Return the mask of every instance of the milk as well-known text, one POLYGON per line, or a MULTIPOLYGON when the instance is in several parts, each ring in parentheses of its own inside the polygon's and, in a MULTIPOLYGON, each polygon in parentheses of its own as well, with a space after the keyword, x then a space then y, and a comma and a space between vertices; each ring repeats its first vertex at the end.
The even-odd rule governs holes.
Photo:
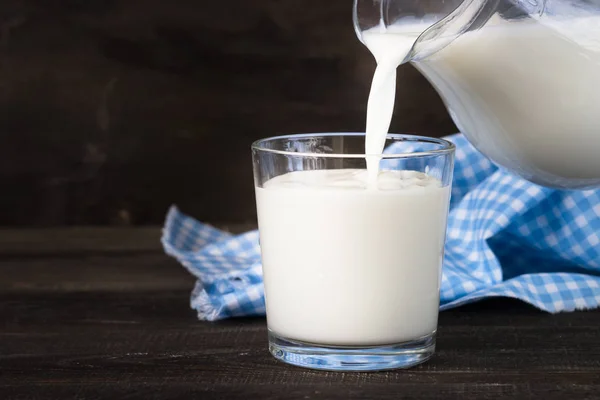
POLYGON ((409 341, 431 334, 436 330, 439 302, 439 288, 449 193, 449 187, 442 187, 439 180, 419 172, 409 171, 384 171, 379 174, 376 188, 369 187, 366 170, 341 169, 291 172, 272 179, 256 189, 256 194, 266 300, 268 327, 274 333, 288 339, 325 345, 356 346, 391 344, 409 341))
MULTIPOLYGON (((562 17, 545 16, 506 21, 496 15, 481 29, 465 33, 434 54, 413 63, 431 82, 444 100, 456 125, 478 148, 497 162, 512 169, 528 179, 548 185, 562 187, 580 187, 600 183, 600 70, 600 16, 580 16, 583 10, 561 10, 562 17)), ((387 28, 375 27, 362 33, 362 39, 378 62, 368 103, 366 148, 368 154, 380 154, 393 112, 395 84, 395 65, 408 61, 407 56, 418 35, 429 27, 430 23, 404 23, 400 22, 387 28)), ((372 174, 376 174, 378 162, 376 158, 367 165, 372 174)))
POLYGON ((510 22, 496 18, 481 30, 464 34, 442 50, 415 64, 434 85, 448 106, 455 122, 476 146, 490 157, 535 181, 556 186, 565 185, 565 179, 579 180, 583 186, 588 179, 600 182, 600 68, 600 17, 587 17, 563 19, 544 17, 538 20, 532 19, 510 22))

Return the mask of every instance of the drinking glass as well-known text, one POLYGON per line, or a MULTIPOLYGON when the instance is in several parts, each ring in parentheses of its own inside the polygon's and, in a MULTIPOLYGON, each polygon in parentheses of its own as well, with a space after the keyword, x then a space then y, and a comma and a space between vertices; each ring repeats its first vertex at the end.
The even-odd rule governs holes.
POLYGON ((287 363, 304 367, 329 370, 358 371, 406 368, 426 361, 434 354, 439 306, 439 290, 454 157, 454 144, 444 140, 417 136, 388 134, 384 155, 364 155, 364 133, 317 133, 274 137, 257 141, 252 146, 255 187, 265 290, 269 348, 272 355, 287 363), (365 161, 367 157, 380 157, 380 171, 376 182, 369 181, 365 161))

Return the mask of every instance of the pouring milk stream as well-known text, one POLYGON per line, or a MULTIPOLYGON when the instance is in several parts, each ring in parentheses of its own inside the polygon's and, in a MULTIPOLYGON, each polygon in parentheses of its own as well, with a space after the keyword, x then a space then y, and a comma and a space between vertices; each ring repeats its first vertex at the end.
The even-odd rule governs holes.
POLYGON ((379 26, 363 32, 362 38, 364 43, 374 56, 377 62, 377 67, 374 74, 368 101, 367 108, 365 150, 368 174, 369 185, 373 187, 378 174, 380 158, 376 156, 383 152, 394 108, 396 85, 396 69, 405 59, 412 48, 414 43, 420 34, 432 24, 425 23, 413 23, 397 25, 386 28, 383 22, 379 26))
MULTIPOLYGON (((568 0, 548 0, 530 14, 518 0, 501 0, 492 8, 484 9, 487 0, 465 0, 469 7, 481 7, 483 11, 472 12, 463 30, 454 30, 445 37, 439 16, 433 20, 426 14, 420 18, 400 16, 390 23, 385 23, 383 17, 378 24, 367 29, 356 28, 360 38, 378 62, 368 99, 366 138, 367 165, 371 182, 376 178, 380 158, 373 155, 382 154, 394 107, 396 66, 409 61, 430 81, 441 96, 457 126, 477 148, 497 163, 531 181, 552 187, 573 189, 600 187, 600 2, 594 0, 586 3, 568 0), (420 55, 415 49, 423 37, 434 28, 441 33, 429 43, 440 43, 439 48, 420 55)), ((381 4, 401 3, 408 0, 380 0, 381 4)))

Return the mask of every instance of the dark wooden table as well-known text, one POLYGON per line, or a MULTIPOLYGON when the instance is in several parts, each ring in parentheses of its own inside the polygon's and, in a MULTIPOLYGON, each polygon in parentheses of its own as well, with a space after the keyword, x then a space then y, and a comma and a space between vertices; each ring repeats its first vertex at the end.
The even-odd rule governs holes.
POLYGON ((513 301, 498 300, 441 313, 437 354, 429 363, 409 370, 377 373, 337 373, 312 371, 284 365, 267 354, 265 319, 239 319, 216 323, 198 322, 187 301, 194 280, 173 261, 163 255, 159 246, 157 229, 73 229, 58 231, 0 231, 0 399, 99 399, 103 398, 178 399, 465 399, 472 398, 495 399, 600 399, 600 311, 548 315, 513 301))

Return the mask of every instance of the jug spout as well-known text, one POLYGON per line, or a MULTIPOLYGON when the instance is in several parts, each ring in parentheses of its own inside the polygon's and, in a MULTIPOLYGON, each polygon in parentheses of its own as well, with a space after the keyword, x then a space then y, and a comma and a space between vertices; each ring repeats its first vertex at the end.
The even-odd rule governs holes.
POLYGON ((471 29, 475 29, 485 23, 497 9, 498 0, 447 0, 443 1, 435 0, 354 0, 353 19, 355 30, 359 39, 364 43, 364 33, 371 30, 376 30, 380 33, 388 29, 399 29, 408 28, 413 38, 412 45, 406 53, 405 57, 399 63, 414 61, 424 58, 442 49, 463 33, 471 29))

